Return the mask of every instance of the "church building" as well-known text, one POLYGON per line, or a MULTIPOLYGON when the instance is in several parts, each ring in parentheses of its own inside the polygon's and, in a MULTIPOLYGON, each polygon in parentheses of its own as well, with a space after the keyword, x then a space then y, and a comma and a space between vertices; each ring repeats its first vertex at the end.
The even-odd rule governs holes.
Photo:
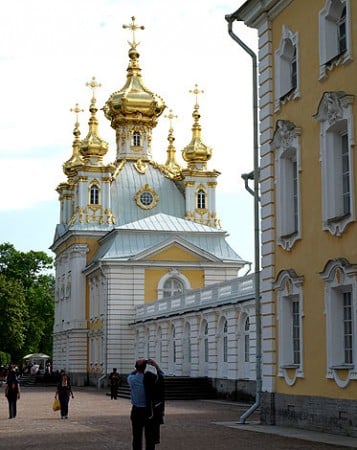
MULTIPOLYGON (((192 139, 182 151, 183 168, 177 162, 171 121, 168 135, 167 154, 161 156, 151 134, 166 107, 163 99, 145 86, 142 78, 135 32, 140 28, 133 19, 128 27, 134 34, 129 45, 127 75, 122 88, 111 94, 102 109, 115 133, 116 151, 113 162, 105 162, 109 150, 108 145, 99 135, 95 89, 99 86, 94 76, 88 85, 93 93, 89 108, 88 134, 81 140, 77 113, 71 157, 62 165, 66 179, 57 187, 60 205, 60 215, 51 249, 55 254, 56 280, 53 367, 68 370, 75 385, 100 384, 115 366, 122 375, 131 372, 136 357, 152 357, 157 359, 165 372, 171 375, 192 375, 209 374, 199 360, 201 356, 208 361, 208 351, 211 359, 208 370, 214 371, 220 361, 226 360, 233 347, 226 339, 231 329, 232 342, 237 343, 237 326, 249 331, 249 307, 245 306, 238 315, 231 297, 225 294, 236 288, 243 289, 243 302, 252 301, 237 277, 241 268, 247 264, 226 242, 227 232, 221 229, 216 210, 216 190, 219 171, 207 167, 213 151, 202 141, 197 84, 191 92, 196 96, 193 110, 192 139), (170 303, 171 315, 176 308, 177 314, 189 313, 192 326, 183 324, 177 327, 168 322, 167 299, 183 299, 186 304, 170 303), (210 342, 199 348, 199 334, 210 335, 210 342), (217 301, 224 305, 227 314, 217 313, 217 301), (161 317, 162 327, 153 328, 157 316, 161 317), (205 319, 203 311, 210 308, 210 320, 205 319), (178 357, 186 343, 186 357, 178 357), (222 342, 222 353, 215 344, 220 338, 222 342), (150 331, 142 324, 151 319, 150 331), (167 162, 161 163, 156 160, 162 157, 167 162), (177 333, 182 333, 179 346, 177 333), (201 299, 197 308, 197 294, 201 299)), ((237 360, 235 356, 233 370, 228 365, 222 377, 237 378, 237 360)), ((245 285, 249 292, 253 292, 251 285, 245 285)), ((171 120, 173 116, 171 109, 167 117, 171 120)), ((81 110, 77 104, 74 113, 81 110)))

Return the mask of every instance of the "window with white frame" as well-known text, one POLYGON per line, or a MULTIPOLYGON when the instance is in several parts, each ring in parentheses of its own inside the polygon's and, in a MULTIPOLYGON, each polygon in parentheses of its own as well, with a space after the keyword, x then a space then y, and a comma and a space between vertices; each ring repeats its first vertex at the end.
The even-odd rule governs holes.
POLYGON ((297 377, 303 377, 302 359, 303 343, 302 339, 303 297, 302 287, 303 281, 303 277, 297 275, 295 271, 291 269, 289 270, 284 270, 280 272, 274 285, 277 291, 278 317, 278 330, 279 336, 278 340, 279 350, 279 376, 284 377, 287 384, 292 385, 295 383, 297 377), (294 376, 288 373, 289 369, 295 369, 294 376))
POLYGON ((164 298, 169 297, 180 294, 184 291, 184 286, 182 281, 174 277, 173 277, 166 280, 163 286, 163 296, 164 298))
POLYGON ((335 379, 336 383, 341 387, 345 387, 351 379, 357 379, 356 363, 357 361, 357 344, 356 340, 357 332, 357 320, 356 316, 357 306, 357 264, 351 264, 344 258, 338 258, 329 261, 320 275, 325 284, 325 305, 327 341, 327 377, 335 379), (338 371, 344 369, 346 373, 340 379, 338 371))
POLYGON ((314 117, 320 122, 320 153, 322 177, 322 211, 323 229, 328 231, 333 235, 338 236, 342 234, 349 223, 355 220, 355 204, 353 163, 353 125, 352 104, 355 97, 338 90, 338 92, 325 92, 314 117))
POLYGON ((178 269, 173 268, 168 272, 159 280, 158 287, 158 299, 165 298, 175 295, 178 295, 191 288, 190 282, 186 276, 181 273, 178 269))
POLYGON ((275 108, 277 111, 280 107, 280 104, 286 101, 299 96, 298 56, 298 34, 293 32, 287 27, 283 25, 282 33, 282 37, 279 49, 276 50, 275 55, 275 108))
POLYGON ((172 359, 173 363, 176 363, 177 359, 177 351, 176 334, 176 329, 174 325, 173 324, 171 329, 172 345, 172 359))
POLYGON ((184 353, 184 358, 185 362, 190 364, 192 361, 192 357, 191 338, 191 327, 189 322, 185 322, 184 335, 184 341, 183 339, 184 347, 183 349, 184 353))
POLYGON ((327 0, 324 9, 319 12, 319 49, 320 71, 320 80, 326 77, 328 70, 330 70, 336 65, 347 63, 352 60, 351 50, 350 25, 350 0, 327 0))
POLYGON ((93 205, 98 205, 99 203, 99 187, 95 184, 93 184, 90 188, 90 204, 93 205))
POLYGON ((228 362, 228 324, 227 320, 225 320, 223 326, 223 334, 222 338, 223 344, 223 362, 226 363, 228 362))
POLYGON ((133 146, 137 146, 136 147, 141 145, 141 141, 140 137, 141 139, 140 132, 138 131, 134 131, 133 134, 133 146))
POLYGON ((162 331, 161 327, 158 327, 156 335, 156 356, 160 362, 163 358, 163 346, 162 335, 162 331))
POLYGON ((204 361, 206 364, 209 360, 209 354, 208 337, 208 323, 209 322, 205 321, 204 330, 204 361))
POLYGON ((250 358, 250 321, 248 316, 245 321, 244 328, 244 362, 249 362, 250 358))
POLYGON ((196 195, 197 203, 197 208, 200 209, 206 209, 207 205, 206 204, 207 202, 206 197, 207 195, 204 189, 200 188, 200 190, 199 188, 196 195))
POLYGON ((277 227, 277 241, 280 246, 286 250, 291 250, 296 240, 301 238, 300 190, 300 138, 301 130, 295 126, 292 122, 285 120, 278 120, 275 132, 273 137, 272 144, 276 151, 275 158, 276 207, 277 227))

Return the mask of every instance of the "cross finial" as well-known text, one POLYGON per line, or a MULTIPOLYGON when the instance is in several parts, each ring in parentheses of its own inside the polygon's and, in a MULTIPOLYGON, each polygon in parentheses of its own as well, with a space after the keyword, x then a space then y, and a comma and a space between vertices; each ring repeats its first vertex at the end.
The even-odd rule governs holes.
POLYGON ((144 30, 144 26, 139 26, 135 24, 135 16, 131 17, 132 21, 132 23, 128 25, 123 25, 124 30, 125 29, 129 28, 132 32, 132 36, 133 36, 132 42, 129 42, 129 46, 130 44, 135 49, 138 44, 140 44, 135 41, 135 31, 139 29, 144 30))
POLYGON ((169 114, 165 115, 164 117, 169 119, 170 123, 170 129, 172 129, 172 120, 176 118, 178 118, 178 116, 173 114, 173 112, 171 108, 169 111, 169 114))
POLYGON ((101 83, 99 83, 97 82, 95 77, 93 76, 91 80, 91 81, 86 83, 86 86, 91 88, 92 90, 92 97, 94 100, 95 96, 95 89, 102 86, 101 83))
POLYGON ((78 115, 80 112, 84 112, 84 110, 80 108, 78 103, 76 103, 74 108, 72 108, 71 107, 70 112, 74 112, 76 115, 76 126, 78 123, 78 115))
POLYGON ((203 90, 199 90, 197 84, 195 84, 194 89, 189 91, 189 92, 194 94, 195 96, 195 105, 197 108, 198 104, 198 96, 199 94, 203 94, 204 92, 203 90))

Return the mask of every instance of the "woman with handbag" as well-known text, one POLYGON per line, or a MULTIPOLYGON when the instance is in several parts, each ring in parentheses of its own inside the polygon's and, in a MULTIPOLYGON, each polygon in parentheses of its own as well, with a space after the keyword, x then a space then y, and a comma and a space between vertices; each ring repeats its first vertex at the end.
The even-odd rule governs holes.
POLYGON ((55 395, 55 399, 59 399, 60 404, 61 418, 64 419, 68 419, 68 410, 70 397, 74 398, 69 378, 65 371, 61 371, 60 382, 58 383, 55 395))

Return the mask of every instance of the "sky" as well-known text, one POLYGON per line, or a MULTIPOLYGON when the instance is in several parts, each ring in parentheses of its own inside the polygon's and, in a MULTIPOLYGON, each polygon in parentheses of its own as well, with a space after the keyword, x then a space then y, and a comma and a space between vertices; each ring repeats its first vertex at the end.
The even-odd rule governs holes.
MULTIPOLYGON (((152 135, 152 156, 155 161, 164 163, 166 159, 167 139, 170 122, 165 116, 171 108, 176 118, 173 122, 177 159, 182 165, 181 151, 191 141, 192 113, 196 98, 189 92, 196 85, 205 92, 197 97, 200 108, 203 142, 212 148, 213 155, 207 169, 219 171, 217 191, 217 211, 222 227, 229 235, 227 241, 242 258, 249 261, 254 261, 254 227, 253 198, 245 189, 241 174, 253 171, 252 78, 251 58, 229 37, 225 15, 233 13, 245 1, 239 0, 14 0, 3 3, 0 30, 0 166, 2 186, 0 201, 0 243, 9 242, 21 251, 39 250, 54 256, 50 249, 59 215, 57 185, 66 180, 61 165, 71 157, 75 116, 70 110, 77 104, 85 111, 79 115, 81 139, 88 133, 89 106, 92 92, 86 85, 94 75, 101 86, 96 91, 97 104, 100 109, 112 93, 121 89, 125 84, 129 45, 133 34, 121 25, 131 23, 132 15, 145 29, 136 31, 143 82, 149 89, 162 97, 167 107, 152 135)), ((98 111, 99 135, 110 144, 105 163, 115 159, 115 133, 102 111, 98 111)), ((257 49, 256 31, 235 22, 234 31, 253 51, 257 49)))

